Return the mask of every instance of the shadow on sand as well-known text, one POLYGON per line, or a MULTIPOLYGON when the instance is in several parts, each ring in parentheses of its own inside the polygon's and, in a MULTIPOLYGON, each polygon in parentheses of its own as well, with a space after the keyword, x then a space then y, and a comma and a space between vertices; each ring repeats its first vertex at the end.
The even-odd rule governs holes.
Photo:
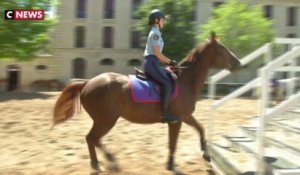
POLYGON ((37 92, 0 92, 0 102, 2 102, 10 100, 23 100, 40 99, 47 99, 52 97, 56 95, 58 93, 54 92, 56 93, 37 92))

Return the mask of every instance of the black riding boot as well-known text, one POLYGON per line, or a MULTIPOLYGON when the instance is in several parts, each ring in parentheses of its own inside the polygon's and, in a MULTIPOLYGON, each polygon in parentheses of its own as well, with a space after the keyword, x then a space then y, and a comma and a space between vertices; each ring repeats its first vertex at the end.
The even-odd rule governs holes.
POLYGON ((173 115, 171 115, 169 106, 170 108, 171 97, 170 99, 171 95, 171 88, 169 87, 165 87, 163 88, 162 101, 162 122, 165 123, 165 122, 170 123, 176 123, 180 121, 181 120, 177 117, 173 115))

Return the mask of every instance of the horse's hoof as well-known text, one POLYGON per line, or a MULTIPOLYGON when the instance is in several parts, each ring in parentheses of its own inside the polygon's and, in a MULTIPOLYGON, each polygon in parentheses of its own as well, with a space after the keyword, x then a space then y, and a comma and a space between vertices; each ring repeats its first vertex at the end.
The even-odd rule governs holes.
POLYGON ((97 160, 92 160, 91 162, 91 166, 94 170, 99 171, 100 169, 99 170, 99 165, 97 160))
POLYGON ((176 170, 175 169, 174 165, 168 164, 167 166, 167 170, 172 171, 176 170))
POLYGON ((175 165, 168 165, 167 168, 167 170, 172 172, 176 175, 181 174, 181 171, 177 169, 175 165))
POLYGON ((173 171, 173 175, 185 175, 185 173, 181 172, 181 171, 175 168, 173 171))
POLYGON ((208 152, 204 152, 203 157, 206 161, 211 162, 211 158, 208 152))
POLYGON ((111 163, 110 165, 109 163, 108 169, 112 172, 120 172, 121 171, 119 166, 117 166, 119 165, 115 163, 111 163))
POLYGON ((105 158, 110 162, 115 162, 115 156, 114 158, 113 154, 109 153, 105 153, 105 158))

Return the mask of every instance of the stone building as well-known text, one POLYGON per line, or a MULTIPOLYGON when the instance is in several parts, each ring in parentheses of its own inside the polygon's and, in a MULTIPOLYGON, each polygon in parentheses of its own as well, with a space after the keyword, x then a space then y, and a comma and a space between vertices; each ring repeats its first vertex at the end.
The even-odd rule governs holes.
MULTIPOLYGON (((140 34, 132 29, 137 20, 133 13, 140 3, 147 3, 147 0, 62 0, 56 10, 59 21, 52 36, 53 50, 52 55, 41 55, 33 61, 29 62, 16 62, 12 60, 0 60, 0 80, 6 79, 6 84, 0 83, 0 90, 8 89, 6 87, 19 87, 19 89, 28 90, 33 81, 42 80, 56 79, 65 83, 74 78, 90 78, 107 71, 113 71, 126 74, 133 73, 133 68, 141 66, 143 62, 143 53, 144 43, 140 42, 140 34)), ((240 0, 251 4, 261 4, 266 17, 268 17, 274 20, 274 27, 277 32, 277 37, 300 37, 300 0, 240 0)), ((195 0, 196 3, 194 24, 198 26, 205 23, 211 15, 214 8, 227 1, 225 0, 195 0)))

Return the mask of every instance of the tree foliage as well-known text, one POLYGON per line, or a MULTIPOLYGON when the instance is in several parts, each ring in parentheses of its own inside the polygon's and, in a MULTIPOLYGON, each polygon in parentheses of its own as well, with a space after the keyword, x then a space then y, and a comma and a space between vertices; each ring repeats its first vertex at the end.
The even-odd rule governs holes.
POLYGON ((49 30, 54 23, 55 23, 54 19, 50 19, 46 18, 43 20, 4 20, 4 10, 27 9, 25 10, 38 9, 49 10, 51 6, 51 0, 1 0, 0 3, 1 20, 0 21, 0 59, 14 59, 22 61, 29 60, 33 59, 39 51, 49 46, 49 30))
POLYGON ((195 41, 194 28, 192 23, 193 9, 194 1, 188 0, 148 0, 147 3, 142 4, 138 9, 136 13, 139 19, 136 26, 136 29, 141 32, 144 37, 143 38, 144 47, 145 47, 146 41, 147 36, 150 29, 148 25, 148 16, 153 9, 159 9, 165 13, 167 17, 164 28, 162 29, 162 33, 165 45, 164 46, 164 54, 172 59, 177 59, 177 60, 182 58, 191 50, 194 45, 195 41))
POLYGON ((213 11, 213 16, 209 19, 208 23, 201 26, 201 34, 197 36, 199 41, 203 41, 203 39, 207 37, 210 31, 215 31, 221 41, 240 57, 244 56, 254 50, 263 45, 264 43, 271 42, 274 36, 274 31, 272 27, 272 21, 264 17, 260 6, 251 6, 247 4, 241 3, 236 0, 230 0, 229 2, 222 5, 217 8, 213 11))

